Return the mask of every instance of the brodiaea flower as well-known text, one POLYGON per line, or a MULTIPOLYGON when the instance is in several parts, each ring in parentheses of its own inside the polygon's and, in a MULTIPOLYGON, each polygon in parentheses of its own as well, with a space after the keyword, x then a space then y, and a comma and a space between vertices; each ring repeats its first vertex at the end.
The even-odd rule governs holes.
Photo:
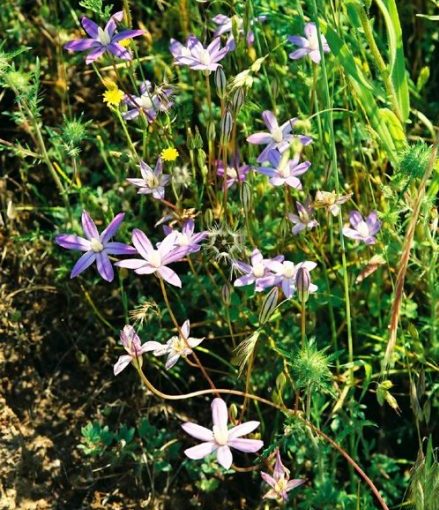
POLYGON ((231 448, 248 453, 254 453, 261 449, 264 443, 260 440, 246 439, 241 437, 254 431, 259 425, 259 421, 251 421, 243 423, 228 430, 228 413, 226 403, 220 398, 215 398, 212 402, 211 406, 212 412, 213 428, 210 430, 194 423, 185 423, 181 426, 188 434, 204 442, 196 446, 185 450, 185 454, 191 459, 201 459, 216 451, 217 459, 220 465, 227 469, 232 465, 233 459, 231 448))
POLYGON ((132 362, 137 359, 140 366, 142 365, 142 355, 147 352, 152 351, 162 346, 159 342, 149 341, 141 345, 140 339, 132 326, 126 325, 120 333, 120 341, 128 354, 126 355, 121 355, 114 366, 114 375, 118 375, 122 371, 132 362))
POLYGON ((137 194, 151 194, 155 199, 163 200, 165 192, 164 188, 169 182, 171 177, 168 175, 163 175, 163 160, 159 157, 154 170, 142 160, 140 163, 140 169, 142 177, 141 179, 137 178, 128 178, 127 181, 140 188, 137 194))
POLYGON ((178 65, 187 65, 194 70, 201 70, 206 72, 209 74, 220 66, 219 61, 223 59, 229 50, 227 47, 221 48, 221 41, 219 37, 215 38, 205 49, 200 41, 195 36, 190 36, 187 41, 186 47, 172 38, 171 41, 170 50, 175 59, 175 63, 178 65))
POLYGON ((331 192, 321 191, 317 191, 315 198, 314 205, 315 208, 326 208, 333 216, 337 216, 340 211, 340 206, 348 201, 351 197, 352 193, 345 195, 337 195, 335 191, 331 192))
POLYGON ((267 264, 272 260, 265 260, 259 250, 255 249, 252 253, 251 258, 251 265, 240 261, 234 261, 233 266, 244 275, 235 280, 234 285, 236 287, 246 286, 255 283, 255 290, 259 292, 266 288, 262 286, 259 283, 262 278, 269 275, 270 271, 267 264))
MULTIPOLYGON (((236 15, 232 18, 221 14, 219 14, 212 18, 212 20, 217 26, 217 27, 214 33, 215 37, 228 33, 230 34, 227 40, 226 45, 231 51, 235 49, 236 45, 234 37, 232 33, 233 21, 234 19, 236 22, 238 34, 244 34, 244 22, 242 18, 236 15)), ((254 43, 254 35, 253 31, 249 30, 246 37, 246 41, 249 46, 254 43)), ((256 22, 265 20, 266 16, 259 16, 250 22, 252 26, 256 22)))
POLYGON ((270 183, 277 187, 285 184, 296 189, 302 189, 302 185, 298 177, 307 171, 311 164, 309 161, 300 163, 297 155, 293 159, 289 159, 289 153, 285 151, 282 155, 278 150, 271 150, 268 155, 268 160, 271 166, 267 167, 258 167, 257 171, 270 177, 270 183))
POLYGON ((319 223, 314 218, 314 211, 311 205, 308 199, 305 204, 302 204, 298 201, 296 201, 296 207, 299 215, 293 214, 288 214, 288 218, 294 225, 292 229, 292 233, 296 235, 297 234, 304 230, 309 229, 309 230, 319 225, 319 223))
MULTIPOLYGON (((308 273, 318 265, 315 262, 305 261, 295 265, 293 262, 285 260, 281 262, 277 260, 268 261, 268 267, 274 274, 261 279, 259 283, 264 289, 276 285, 280 285, 286 298, 289 299, 293 296, 296 291, 296 283, 297 271, 302 267, 306 269, 308 273)), ((316 291, 318 287, 309 281, 308 293, 312 293, 316 291)))
MULTIPOLYGON (((315 23, 307 23, 304 28, 306 38, 299 36, 289 36, 287 40, 300 48, 289 54, 289 57, 294 60, 299 59, 307 55, 309 55, 312 61, 319 64, 321 60, 317 30, 315 23)), ((320 34, 323 52, 327 53, 330 52, 329 46, 323 34, 320 34)))
POLYGON ((249 165, 244 164, 240 165, 239 161, 239 157, 234 157, 225 170, 223 161, 219 160, 217 162, 217 175, 224 179, 224 174, 226 174, 225 180, 224 184, 227 189, 234 185, 235 183, 244 181, 250 169, 249 165))
POLYGON ((122 46, 119 42, 142 35, 144 30, 125 30, 119 33, 116 33, 117 22, 120 22, 123 18, 123 11, 119 11, 113 15, 103 29, 91 20, 85 17, 82 18, 81 23, 89 38, 86 38, 72 41, 66 44, 64 48, 71 51, 86 51, 90 50, 86 58, 86 63, 88 64, 93 62, 107 52, 123 60, 131 60, 132 56, 131 52, 122 46))
MULTIPOLYGON (((247 141, 252 144, 260 145, 261 144, 266 144, 266 146, 257 159, 258 162, 263 162, 267 160, 269 153, 275 149, 282 153, 288 149, 296 136, 291 134, 292 129, 297 121, 297 118, 292 118, 279 126, 276 116, 270 111, 267 110, 262 113, 262 117, 269 131, 270 132, 261 132, 255 133, 247 137, 247 141)), ((303 145, 307 145, 312 142, 312 138, 301 135, 297 135, 297 137, 303 145)))
POLYGON ((193 253, 198 252, 201 248, 200 243, 208 237, 208 232, 204 231, 196 233, 194 232, 195 228, 195 224, 193 219, 189 219, 183 224, 182 231, 180 232, 174 230, 168 226, 164 226, 164 231, 166 235, 173 233, 175 234, 175 245, 179 247, 184 247, 187 249, 187 253, 193 253))
POLYGON ((160 344, 154 351, 154 355, 157 356, 168 355, 168 357, 165 366, 166 370, 172 368, 176 363, 180 357, 185 357, 192 353, 192 349, 198 346, 205 338, 196 338, 190 337, 190 321, 186 320, 182 326, 178 336, 174 336, 164 345, 160 344))
POLYGON ((86 252, 81 256, 72 269, 70 277, 73 278, 79 275, 95 262, 99 273, 104 280, 111 282, 114 277, 114 271, 108 255, 133 255, 137 251, 132 247, 120 242, 110 242, 110 240, 117 232, 124 217, 124 213, 118 213, 103 232, 100 235, 95 224, 87 212, 83 210, 82 217, 82 224, 84 233, 87 239, 82 237, 70 234, 61 234, 56 237, 55 242, 64 248, 86 252))
POLYGON ((187 247, 176 247, 175 243, 176 237, 175 233, 170 234, 154 248, 147 236, 140 229, 134 229, 132 233, 132 241, 142 259, 127 259, 114 264, 117 266, 132 269, 138 274, 156 274, 162 278, 173 286, 181 287, 181 281, 177 274, 171 269, 167 265, 173 262, 180 261, 187 253, 187 247))
POLYGON ((349 217, 351 228, 347 224, 343 228, 343 234, 347 237, 370 244, 374 244, 376 240, 375 236, 380 229, 381 225, 376 211, 371 212, 368 217, 364 220, 361 214, 357 211, 351 211, 349 217))
POLYGON ((145 115, 149 123, 152 123, 156 118, 158 112, 164 112, 170 109, 173 103, 171 102, 172 89, 168 87, 162 87, 154 90, 150 81, 144 81, 140 86, 140 96, 130 95, 125 95, 124 101, 128 106, 128 111, 123 113, 123 119, 130 120, 138 117, 141 112, 145 115))
POLYGON ((297 479, 289 480, 290 472, 283 464, 281 460, 279 449, 276 450, 276 460, 272 476, 265 472, 261 472, 261 476, 263 479, 271 488, 263 497, 267 499, 277 499, 275 500, 286 502, 288 498, 288 492, 300 486, 305 483, 305 480, 297 479))

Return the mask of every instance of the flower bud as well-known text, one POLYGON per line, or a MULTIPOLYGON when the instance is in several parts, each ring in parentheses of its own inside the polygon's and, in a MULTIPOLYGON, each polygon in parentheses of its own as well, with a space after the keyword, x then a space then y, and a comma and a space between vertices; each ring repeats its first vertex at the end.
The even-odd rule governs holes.
POLYGON ((208 127, 208 137, 209 141, 213 141, 216 139, 216 135, 215 124, 214 122, 209 122, 208 127))
POLYGON ((302 303, 306 302, 308 298, 311 281, 309 270, 305 267, 301 266, 298 270, 296 274, 296 279, 295 284, 299 298, 302 303))
POLYGON ((216 71, 215 72, 214 79, 216 87, 218 98, 219 96, 222 100, 224 98, 226 94, 227 80, 224 72, 222 68, 223 67, 218 67, 216 71))
POLYGON ((221 120, 221 137, 223 141, 223 142, 227 142, 229 140, 230 134, 232 130, 233 125, 233 121, 232 114, 227 109, 224 115, 221 120))
POLYGON ((230 285, 227 285, 227 284, 222 287, 222 293, 221 291, 223 301, 226 306, 230 306, 231 301, 230 296, 231 291, 230 289, 230 285))
POLYGON ((245 92, 243 88, 238 88, 235 92, 232 99, 232 106, 235 113, 236 114, 237 114, 244 103, 245 99, 245 92))

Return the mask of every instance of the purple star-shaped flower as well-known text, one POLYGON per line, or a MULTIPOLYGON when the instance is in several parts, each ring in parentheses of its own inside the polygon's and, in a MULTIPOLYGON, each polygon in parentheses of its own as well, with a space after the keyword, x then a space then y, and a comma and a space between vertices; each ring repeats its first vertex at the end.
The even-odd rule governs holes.
POLYGON ((127 178, 127 181, 139 188, 138 194, 151 194, 156 199, 161 200, 164 198, 165 192, 164 188, 169 182, 171 178, 169 175, 163 175, 163 160, 158 158, 154 171, 149 165, 142 161, 140 163, 140 169, 142 178, 127 178))
POLYGON ((178 335, 173 337, 164 344, 158 344, 158 347, 155 349, 153 354, 156 356, 168 355, 165 365, 165 369, 167 370, 173 367, 177 362, 180 357, 186 357, 193 352, 193 348, 197 347, 205 338, 198 338, 190 337, 190 321, 186 320, 181 327, 178 335))
POLYGON ((310 230, 319 225, 318 221, 314 219, 314 209, 312 208, 310 200, 308 200, 303 204, 296 200, 296 207, 299 215, 293 214, 288 214, 288 218, 294 225, 291 232, 295 235, 299 234, 302 231, 307 229, 310 230))
POLYGON ((266 499, 274 499, 285 502, 288 500, 288 492, 300 486, 305 483, 305 480, 295 479, 289 480, 290 472, 283 464, 280 455, 279 449, 276 450, 276 460, 272 475, 261 471, 261 478, 272 488, 262 497, 266 499))
POLYGON ((148 341, 142 345, 139 337, 133 327, 129 325, 125 325, 123 329, 120 333, 120 341, 128 354, 120 356, 114 367, 114 375, 117 375, 121 372, 132 362, 137 359, 141 367, 142 361, 142 355, 147 352, 153 351, 161 346, 160 342, 152 341, 148 341))
POLYGON ((186 47, 174 39, 171 40, 170 50, 174 57, 176 65, 188 65, 190 69, 204 71, 209 74, 220 66, 219 62, 225 57, 229 50, 227 47, 221 47, 221 41, 219 37, 216 38, 205 48, 197 38, 193 36, 190 36, 187 41, 186 47))
MULTIPOLYGON (((307 55, 311 58, 312 61, 318 64, 321 60, 317 29, 315 23, 307 23, 304 28, 306 38, 299 36, 288 36, 289 41, 300 48, 289 54, 289 57, 294 60, 299 59, 307 55)), ((327 53, 330 52, 330 48, 323 34, 320 34, 323 52, 327 53)))
MULTIPOLYGON (((232 31, 233 23, 233 19, 236 19, 237 29, 239 34, 244 34, 244 23, 242 18, 238 16, 234 16, 234 18, 229 17, 222 14, 219 14, 212 18, 212 20, 217 26, 217 27, 214 33, 214 37, 220 36, 224 34, 230 34, 227 40, 226 45, 232 52, 236 47, 235 40, 232 31)), ((248 46, 252 45, 254 41, 254 34, 252 30, 247 31, 246 41, 248 46)), ((266 16, 259 16, 250 22, 252 26, 256 22, 264 21, 266 18, 266 16)))
POLYGON ((225 175, 225 179, 224 186, 228 189, 236 183, 245 181, 247 175, 250 170, 250 166, 245 164, 240 165, 239 161, 239 157, 235 156, 225 170, 223 161, 219 160, 216 162, 217 168, 217 175, 224 179, 224 173, 225 175))
POLYGON ((258 167, 257 171, 270 177, 270 183, 276 186, 287 185, 296 189, 302 189, 302 185, 298 177, 307 171, 311 164, 309 161, 300 163, 297 155, 293 159, 289 159, 288 151, 282 154, 276 150, 271 150, 268 155, 268 160, 271 166, 263 167, 258 167))
POLYGON ((233 456, 230 448, 249 453, 255 453, 263 447, 263 441, 243 438, 241 437, 252 432, 259 426, 259 421, 249 421, 228 429, 228 413, 226 403, 220 398, 215 398, 211 405, 213 426, 211 430, 197 424, 188 422, 182 425, 183 430, 190 435, 204 442, 196 446, 185 450, 186 456, 195 460, 203 458, 212 453, 216 452, 218 463, 226 469, 231 467, 233 460, 233 456))
POLYGON ((108 255, 133 255, 137 251, 132 247, 120 242, 110 242, 110 240, 117 232, 124 217, 124 213, 120 213, 116 215, 104 231, 100 235, 95 224, 87 212, 83 210, 82 217, 82 224, 84 233, 86 238, 71 234, 63 234, 56 236, 55 241, 61 247, 72 250, 76 250, 85 252, 78 260, 71 271, 70 278, 76 277, 84 271, 96 261, 98 272, 104 280, 111 282, 114 277, 114 271, 108 255))
POLYGON ((132 241, 137 251, 142 258, 127 259, 114 264, 117 266, 132 269, 138 274, 156 274, 161 278, 174 286, 181 287, 181 281, 177 274, 171 269, 167 265, 174 262, 179 261, 187 254, 187 247, 176 247, 176 234, 172 233, 165 237, 165 239, 159 243, 155 249, 146 235, 140 229, 134 229, 132 233, 132 241))
POLYGON ((265 144, 266 146, 257 159, 259 163, 266 161, 270 152, 276 148, 281 154, 288 149, 295 138, 299 139, 302 145, 309 145, 313 140, 309 137, 301 135, 296 135, 290 134, 298 118, 292 118, 279 126, 276 116, 270 111, 267 110, 262 113, 262 117, 269 131, 270 132, 261 132, 255 133, 247 137, 247 142, 258 145, 265 144))
MULTIPOLYGON (((236 287, 246 286, 255 283, 255 289, 258 293, 266 288, 260 284, 261 279, 271 274, 269 267, 269 264, 273 259, 264 259, 261 253, 258 249, 254 249, 251 256, 251 264, 248 264, 241 261, 234 261, 233 266, 244 275, 235 280, 234 285, 236 287)), ((277 259, 278 263, 279 259, 277 259)))
POLYGON ((156 118, 158 112, 164 112, 169 110, 173 104, 170 98, 172 94, 172 89, 168 87, 164 87, 153 90, 153 87, 150 81, 144 81, 140 86, 140 96, 130 95, 125 95, 124 101, 128 106, 128 111, 124 112, 122 115, 125 120, 131 120, 137 118, 141 112, 145 115, 149 123, 152 123, 156 118))
MULTIPOLYGON (((281 262, 276 260, 272 260, 267 264, 269 268, 274 274, 261 279, 259 283, 265 288, 271 287, 275 285, 280 285, 286 298, 289 299, 294 295, 297 289, 296 287, 297 281, 297 273, 300 268, 305 268, 309 272, 317 266, 316 262, 306 261, 296 264, 290 261, 284 260, 281 262)), ((309 281, 308 292, 313 293, 317 291, 318 287, 309 281)))
POLYGON ((107 52, 123 60, 131 60, 132 56, 131 52, 118 43, 121 41, 137 37, 145 33, 143 30, 125 30, 116 34, 117 23, 123 19, 123 11, 120 11, 111 16, 104 29, 100 28, 95 22, 84 16, 81 21, 82 26, 90 38, 86 38, 72 41, 66 44, 64 48, 71 51, 86 51, 90 50, 86 58, 86 63, 88 64, 93 62, 107 52))
POLYGON ((182 248, 186 248, 187 253, 193 253, 198 252, 201 248, 200 243, 208 237, 208 232, 204 231, 196 233, 194 232, 195 228, 195 224, 193 220, 189 219, 183 224, 182 231, 180 232, 174 230, 170 227, 166 225, 163 228, 166 235, 173 233, 175 234, 175 245, 182 248))
POLYGON ((361 241, 368 245, 375 244, 376 240, 375 236, 379 231, 381 227, 381 223, 379 219, 376 211, 371 212, 367 218, 363 220, 363 216, 357 211, 350 211, 349 218, 351 229, 348 224, 343 227, 343 233, 346 237, 361 241))

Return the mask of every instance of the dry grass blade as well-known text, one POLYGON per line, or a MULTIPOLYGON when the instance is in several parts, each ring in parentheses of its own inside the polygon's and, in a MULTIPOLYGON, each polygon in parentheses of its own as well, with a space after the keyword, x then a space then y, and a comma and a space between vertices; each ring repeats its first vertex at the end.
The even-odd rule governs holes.
POLYGON ((418 194, 416 198, 413 214, 406 233, 401 257, 398 270, 395 289, 395 294, 392 306, 389 327, 389 338, 383 363, 383 371, 391 364, 391 360, 396 344, 399 319, 403 294, 405 278, 411 251, 415 230, 426 188, 426 184, 432 173, 437 156, 438 145, 439 141, 439 136, 437 136, 429 159, 428 166, 420 184, 418 194))

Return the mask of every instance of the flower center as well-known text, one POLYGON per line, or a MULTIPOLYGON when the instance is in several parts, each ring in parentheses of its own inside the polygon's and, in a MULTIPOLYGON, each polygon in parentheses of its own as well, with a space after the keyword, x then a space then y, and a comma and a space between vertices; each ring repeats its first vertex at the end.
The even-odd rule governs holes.
POLYGON ((260 278, 264 276, 265 270, 265 268, 263 264, 262 263, 258 263, 253 266, 253 274, 256 278, 260 278))
POLYGON ((369 228, 366 222, 365 221, 361 221, 357 226, 356 228, 359 234, 363 237, 367 237, 370 235, 369 230, 369 228))
POLYGON ((287 489, 287 480, 282 476, 276 483, 274 489, 276 493, 281 494, 287 489))
POLYGON ((289 261, 285 261, 284 263, 283 261, 283 275, 287 278, 292 278, 294 275, 295 271, 295 267, 294 263, 289 261))
POLYGON ((104 247, 100 240, 95 238, 92 238, 90 242, 91 250, 96 253, 102 252, 101 251, 105 248, 104 247))
POLYGON ((152 108, 153 107, 153 103, 149 95, 150 94, 144 93, 140 98, 140 105, 146 110, 148 110, 152 108))
POLYGON ((190 245, 191 242, 189 237, 185 234, 182 233, 178 233, 177 238, 177 244, 180 246, 186 246, 190 245))
POLYGON ((202 64, 208 66, 211 62, 211 58, 209 52, 205 49, 203 48, 199 53, 199 59, 202 64))
POLYGON ((148 176, 145 180, 146 183, 149 188, 153 189, 158 187, 160 183, 157 177, 153 174, 149 175, 148 176))
POLYGON ((151 266, 158 268, 161 266, 161 257, 160 253, 156 250, 155 250, 149 254, 148 260, 151 266))
POLYGON ((228 440, 228 431, 225 427, 224 429, 214 425, 213 428, 213 433, 215 442, 220 446, 224 446, 227 444, 228 440))
POLYGON ((274 129, 271 134, 273 139, 276 143, 278 143, 282 142, 283 138, 283 134, 281 129, 279 128, 281 127, 278 127, 274 129))
POLYGON ((182 354, 184 351, 187 347, 186 341, 180 336, 178 337, 174 337, 172 344, 172 349, 176 352, 182 354))
POLYGON ((98 39, 100 43, 104 46, 105 46, 109 45, 111 41, 111 37, 110 36, 106 31, 99 27, 98 28, 98 39))
POLYGON ((238 174, 235 168, 231 167, 227 167, 226 173, 228 177, 236 179, 238 176, 238 174))
POLYGON ((286 178, 290 176, 290 169, 288 163, 288 161, 281 161, 278 171, 281 177, 286 178))

